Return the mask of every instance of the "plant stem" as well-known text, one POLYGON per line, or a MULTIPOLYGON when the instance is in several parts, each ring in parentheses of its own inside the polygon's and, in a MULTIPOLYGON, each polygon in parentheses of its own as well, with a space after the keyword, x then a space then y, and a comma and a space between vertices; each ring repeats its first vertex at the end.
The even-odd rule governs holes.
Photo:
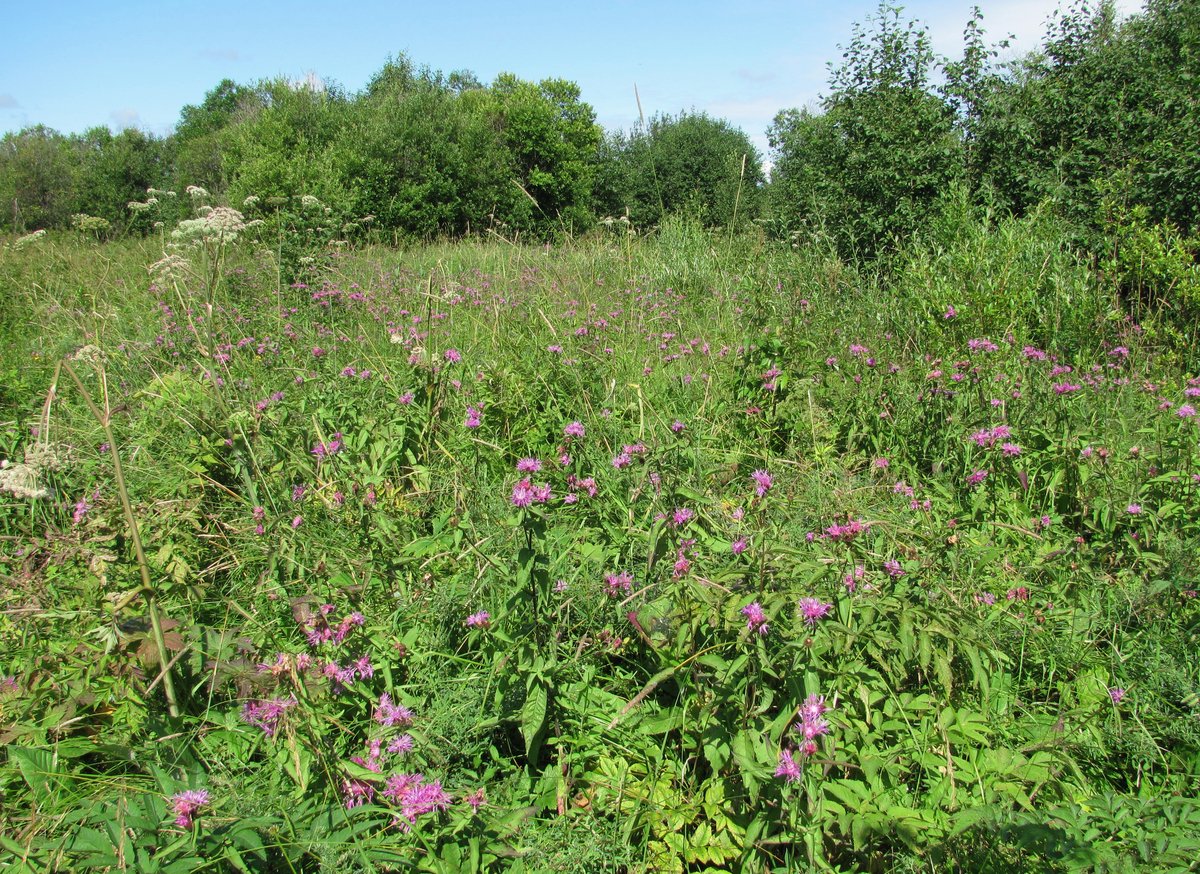
MULTIPOLYGON (((142 581, 142 587, 152 628, 152 633, 160 661, 163 665, 162 680, 170 717, 178 717, 180 713, 167 654, 161 620, 156 601, 156 591, 151 580, 149 568, 128 494, 119 452, 111 426, 110 413, 106 402, 104 412, 99 409, 69 362, 63 360, 62 365, 78 388, 90 411, 103 429, 113 463, 118 492, 133 546, 142 581)), ((97 368, 98 375, 104 381, 104 372, 102 365, 97 368)))

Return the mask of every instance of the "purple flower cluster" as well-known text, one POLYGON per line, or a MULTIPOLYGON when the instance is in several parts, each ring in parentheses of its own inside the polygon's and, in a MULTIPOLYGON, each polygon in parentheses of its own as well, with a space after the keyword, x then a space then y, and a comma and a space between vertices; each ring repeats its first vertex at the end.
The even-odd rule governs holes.
POLYGON ((247 700, 243 705, 241 715, 242 720, 248 724, 260 728, 267 737, 274 737, 287 710, 298 704, 294 697, 281 698, 278 697, 264 700, 247 700))
POLYGON ((747 605, 740 610, 741 614, 745 616, 747 620, 747 629, 749 632, 764 636, 768 633, 769 629, 766 616, 760 603, 756 601, 747 605))
POLYGON ((818 749, 817 738, 829 733, 829 725, 824 716, 828 711, 824 696, 813 694, 808 697, 798 710, 799 721, 793 725, 793 731, 803 739, 797 748, 783 748, 780 752, 775 776, 783 778, 789 783, 798 781, 802 776, 800 764, 796 762, 795 755, 808 756, 815 754, 818 749))
POLYGON ((200 808, 210 803, 210 796, 208 791, 203 789, 188 790, 177 793, 171 799, 172 809, 176 816, 175 823, 180 828, 191 828, 195 815, 200 808))

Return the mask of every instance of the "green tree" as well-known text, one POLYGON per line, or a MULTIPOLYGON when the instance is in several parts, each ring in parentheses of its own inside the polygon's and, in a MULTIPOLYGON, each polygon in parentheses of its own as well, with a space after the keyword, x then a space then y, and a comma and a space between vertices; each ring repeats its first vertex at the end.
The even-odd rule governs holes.
POLYGON ((791 109, 778 114, 768 134, 774 156, 773 183, 774 216, 780 228, 790 233, 823 227, 846 257, 873 257, 887 251, 918 229, 938 200, 964 176, 964 153, 953 106, 934 92, 932 76, 936 63, 925 27, 901 20, 899 8, 881 6, 865 27, 857 24, 841 65, 831 75, 832 92, 823 102, 821 115, 791 109))
POLYGON ((78 159, 68 139, 53 129, 39 125, 5 135, 0 141, 0 225, 19 232, 42 228, 65 227, 74 208, 75 171, 78 159))
POLYGON ((97 127, 71 139, 77 158, 77 178, 73 211, 107 219, 115 228, 128 226, 131 217, 126 206, 130 201, 145 199, 148 188, 166 185, 169 174, 165 142, 136 129, 126 129, 115 135, 105 127, 97 127))
POLYGON ((712 118, 703 113, 682 113, 677 116, 658 115, 647 126, 635 128, 628 136, 617 134, 606 139, 602 187, 598 185, 597 201, 608 215, 629 215, 636 227, 658 224, 666 214, 685 213, 708 226, 726 226, 755 217, 765 179, 761 156, 745 134, 725 120, 712 118))
POLYGON ((528 197, 534 209, 525 217, 514 215, 514 220, 524 221, 530 229, 543 233, 565 228, 585 229, 593 223, 592 191, 597 155, 603 132, 596 124, 593 108, 581 100, 580 88, 574 83, 559 79, 547 79, 537 84, 521 80, 510 74, 501 74, 489 89, 495 102, 495 122, 512 160, 515 181, 528 197))

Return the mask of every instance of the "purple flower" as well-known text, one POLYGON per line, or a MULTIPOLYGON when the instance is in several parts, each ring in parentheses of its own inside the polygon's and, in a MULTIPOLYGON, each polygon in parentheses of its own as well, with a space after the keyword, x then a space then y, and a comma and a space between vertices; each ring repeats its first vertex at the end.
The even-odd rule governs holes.
POLYGON ((410 709, 402 705, 394 704, 390 698, 389 694, 385 692, 381 695, 379 703, 374 711, 374 720, 384 727, 407 726, 413 722, 414 714, 410 709))
POLYGON ((473 405, 468 405, 466 418, 464 422, 464 427, 472 429, 480 427, 481 423, 482 407, 478 407, 473 405))
POLYGON ((516 483, 512 488, 511 502, 515 507, 522 508, 530 506, 533 501, 533 490, 531 482, 529 478, 524 478, 516 483))
POLYGON ((1114 705, 1120 704, 1126 694, 1126 690, 1124 688, 1116 687, 1111 687, 1108 691, 1111 699, 1114 705))
POLYGON ((751 478, 755 484, 756 496, 763 497, 773 484, 773 480, 770 474, 765 470, 759 470, 752 471, 751 478))
POLYGON ((516 465, 516 471, 524 473, 534 473, 539 472, 542 468, 542 463, 540 459, 536 458, 521 458, 516 465))
POLYGON ((564 430, 565 436, 569 438, 583 438, 585 435, 585 429, 581 422, 577 421, 573 421, 566 426, 564 430))
POLYGON ((1132 503, 1127 506, 1126 511, 1129 515, 1138 515, 1142 513, 1142 506, 1137 503, 1132 503))
POLYGON ((904 575, 905 573, 900 563, 895 559, 884 561, 883 566, 886 572, 893 578, 898 578, 904 575))
POLYGON ((607 591, 610 597, 615 597, 624 592, 630 591, 632 587, 632 576, 627 572, 623 572, 619 574, 610 574, 606 575, 605 580, 607 591))
POLYGON ((775 772, 775 776, 782 777, 789 783, 795 782, 801 779, 802 773, 800 768, 793 758, 792 751, 788 749, 782 749, 779 754, 778 766, 775 772))
POLYGON ((467 617, 465 624, 469 627, 487 628, 490 624, 490 614, 486 611, 479 611, 467 617))
POLYGON ((735 556, 743 553, 748 548, 748 541, 746 537, 741 537, 733 542, 731 545, 731 551, 735 556))
POLYGON ((444 355, 445 360, 451 363, 458 363, 462 357, 460 352, 454 348, 449 348, 445 350, 444 355))
POLYGON ((200 808, 210 803, 210 797, 208 791, 204 789, 188 790, 177 793, 171 799, 173 811, 176 815, 175 824, 181 828, 190 828, 193 823, 193 817, 200 808))
POLYGON ((419 816, 449 808, 452 799, 442 788, 440 781, 433 781, 426 783, 423 774, 402 774, 393 774, 387 779, 382 795, 400 807, 400 824, 402 828, 410 828, 419 816))
POLYGON ((798 603, 800 611, 807 624, 811 625, 815 625, 818 620, 825 617, 832 609, 833 605, 830 603, 823 603, 818 598, 810 597, 800 598, 798 603))
POLYGON ((767 621, 766 616, 760 604, 756 601, 749 604, 742 608, 740 612, 747 618, 747 631, 761 635, 767 635, 769 628, 767 621))
POLYGON ((676 508, 673 513, 673 521, 676 527, 682 526, 689 522, 695 515, 694 511, 688 508, 676 508))
POLYGON ((675 420, 670 427, 674 433, 680 433, 684 431, 686 427, 685 423, 679 420, 675 420))
POLYGON ((275 698, 264 700, 248 700, 243 705, 241 716, 243 721, 262 730, 267 737, 273 737, 278 729, 280 721, 287 710, 296 705, 296 699, 290 698, 275 698))
POLYGON ((975 470, 975 471, 966 478, 966 481, 969 486, 976 486, 982 483, 988 475, 988 471, 984 469, 975 470))

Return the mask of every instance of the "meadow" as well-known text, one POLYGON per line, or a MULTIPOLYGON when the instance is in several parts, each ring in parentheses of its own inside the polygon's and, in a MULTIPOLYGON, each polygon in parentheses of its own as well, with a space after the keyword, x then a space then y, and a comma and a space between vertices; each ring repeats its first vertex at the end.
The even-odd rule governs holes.
POLYGON ((1200 386, 1194 353, 1067 246, 1049 214, 963 218, 933 243, 911 241, 884 265, 856 266, 815 243, 796 246, 671 218, 650 234, 617 222, 543 246, 490 235, 440 245, 318 239, 312 226, 255 222, 254 205, 212 208, 194 191, 195 217, 147 236, 101 241, 81 230, 6 238, 0 261, 0 573, 0 864, 8 871, 582 871, 641 872, 1194 871, 1200 863, 1200 569, 1200 386))

